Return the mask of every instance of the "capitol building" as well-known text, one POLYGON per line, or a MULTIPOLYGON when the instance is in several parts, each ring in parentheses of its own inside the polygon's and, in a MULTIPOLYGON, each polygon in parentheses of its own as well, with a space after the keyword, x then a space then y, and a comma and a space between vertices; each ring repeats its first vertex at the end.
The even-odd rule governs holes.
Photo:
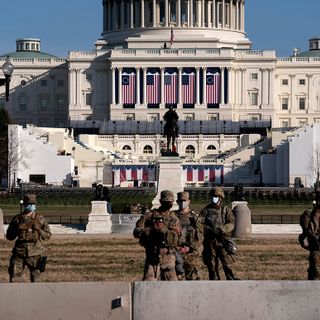
MULTIPOLYGON (((300 127, 320 122, 320 38, 309 39, 309 49, 304 51, 294 50, 291 57, 278 57, 274 50, 253 50, 245 31, 245 0, 103 0, 103 31, 95 43, 95 50, 87 52, 70 51, 65 59, 41 51, 41 39, 33 38, 16 39, 16 52, 1 53, 0 65, 9 57, 14 66, 14 71, 10 85, 10 101, 5 102, 4 87, 0 87, 0 107, 6 108, 14 121, 23 126, 30 124, 40 127, 74 128, 84 133, 100 133, 93 145, 123 151, 133 150, 137 156, 160 154, 163 123, 163 116, 169 106, 174 106, 179 116, 180 136, 178 140, 178 152, 183 155, 198 154, 201 158, 216 155, 216 161, 225 152, 248 145, 261 142, 261 133, 271 129, 300 127), (256 133, 256 135, 246 137, 246 133, 256 133)), ((239 155, 228 158, 233 167, 239 155)), ((261 144, 259 151, 267 151, 269 146, 261 144)), ((86 144, 92 143, 92 139, 86 137, 86 144)))

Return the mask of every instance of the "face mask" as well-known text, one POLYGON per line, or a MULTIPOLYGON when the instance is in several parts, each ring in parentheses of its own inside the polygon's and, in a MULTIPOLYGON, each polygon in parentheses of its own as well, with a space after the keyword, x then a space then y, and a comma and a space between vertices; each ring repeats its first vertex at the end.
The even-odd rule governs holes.
POLYGON ((36 205, 34 204, 27 204, 25 207, 25 211, 28 212, 32 212, 36 210, 36 205))
POLYGON ((218 204, 220 200, 219 197, 213 197, 212 199, 212 203, 215 205, 217 205, 218 204))
POLYGON ((182 201, 178 203, 180 209, 182 210, 187 208, 188 206, 187 201, 182 201))
POLYGON ((172 203, 168 202, 163 202, 161 205, 161 206, 164 210, 168 210, 174 205, 172 203))

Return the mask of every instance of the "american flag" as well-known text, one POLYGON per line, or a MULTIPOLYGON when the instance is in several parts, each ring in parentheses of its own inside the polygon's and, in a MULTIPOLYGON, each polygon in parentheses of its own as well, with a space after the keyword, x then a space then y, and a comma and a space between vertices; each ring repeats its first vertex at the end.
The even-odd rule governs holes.
POLYGON ((159 94, 160 85, 159 84, 159 77, 160 79, 159 73, 155 73, 155 74, 148 73, 146 79, 146 83, 147 103, 150 104, 156 104, 160 103, 159 94))
POLYGON ((206 88, 207 104, 218 104, 220 101, 220 89, 221 85, 220 82, 221 80, 220 75, 218 72, 214 73, 207 72, 206 77, 206 88))
POLYGON ((177 74, 175 73, 171 74, 169 73, 165 73, 164 76, 164 103, 170 104, 174 104, 177 103, 177 74))
POLYGON ((124 72, 122 75, 122 82, 121 80, 122 86, 122 103, 125 104, 135 104, 136 100, 136 95, 135 90, 136 92, 135 77, 135 73, 131 73, 129 74, 124 72))
POLYGON ((206 166, 198 165, 192 166, 188 165, 183 167, 184 173, 184 177, 186 182, 213 182, 217 184, 222 184, 224 180, 224 170, 223 166, 206 166))
POLYGON ((193 73, 188 73, 190 74, 183 73, 182 76, 182 103, 187 104, 194 104, 195 102, 195 74, 193 73))
POLYGON ((174 41, 174 33, 172 27, 171 29, 170 42, 171 47, 174 41))

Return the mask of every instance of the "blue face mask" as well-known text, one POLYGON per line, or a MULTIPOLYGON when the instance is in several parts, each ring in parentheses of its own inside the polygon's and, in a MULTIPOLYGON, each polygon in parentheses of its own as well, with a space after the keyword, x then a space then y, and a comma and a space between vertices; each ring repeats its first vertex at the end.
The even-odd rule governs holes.
POLYGON ((36 205, 34 204, 29 204, 25 205, 25 211, 28 212, 32 212, 36 210, 36 205))
POLYGON ((217 205, 219 203, 220 199, 219 197, 213 197, 212 199, 212 203, 215 205, 217 205))

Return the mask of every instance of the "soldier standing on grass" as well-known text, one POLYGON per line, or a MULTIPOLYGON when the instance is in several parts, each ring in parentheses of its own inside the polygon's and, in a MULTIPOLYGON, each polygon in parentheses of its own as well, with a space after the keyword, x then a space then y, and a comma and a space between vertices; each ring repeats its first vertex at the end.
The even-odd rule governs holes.
POLYGON ((175 253, 179 243, 179 238, 181 234, 181 226, 179 220, 171 209, 174 202, 174 194, 169 190, 165 190, 161 192, 160 199, 160 207, 149 211, 142 215, 136 224, 133 234, 135 238, 139 238, 139 243, 145 247, 146 256, 143 279, 144 280, 154 281, 159 280, 177 280, 175 269, 175 253))
POLYGON ((36 213, 36 195, 32 194, 26 194, 23 201, 24 208, 23 212, 13 217, 7 230, 6 237, 10 241, 17 239, 14 246, 10 260, 9 269, 10 282, 22 282, 22 276, 25 266, 27 266, 30 272, 30 278, 31 282, 35 282, 39 281, 40 273, 44 271, 46 257, 44 255, 44 248, 42 244, 43 241, 50 239, 51 233, 48 224, 42 216, 36 213))
POLYGON ((233 213, 227 207, 223 206, 223 199, 226 197, 222 188, 216 187, 210 191, 211 202, 200 212, 199 219, 202 233, 204 238, 203 245, 203 262, 207 267, 209 275, 209 280, 220 280, 218 271, 219 259, 221 263, 227 280, 238 280, 235 275, 231 267, 235 260, 227 250, 225 245, 227 241, 231 237, 231 233, 235 226, 235 219, 233 213))
POLYGON ((180 239, 179 250, 176 255, 177 255, 177 262, 180 261, 179 256, 181 257, 182 265, 176 264, 176 270, 178 275, 178 279, 183 277, 184 274, 186 280, 199 280, 198 267, 199 269, 199 257, 200 259, 199 249, 200 245, 201 245, 197 226, 198 218, 196 213, 189 207, 190 203, 190 198, 188 192, 179 192, 177 195, 177 202, 180 208, 174 212, 179 219, 182 227, 182 235, 180 239))
POLYGON ((317 189, 315 193, 314 203, 314 207, 311 212, 307 210, 301 215, 300 222, 303 232, 299 236, 299 242, 302 247, 310 252, 309 259, 308 280, 320 280, 320 189, 317 189))

